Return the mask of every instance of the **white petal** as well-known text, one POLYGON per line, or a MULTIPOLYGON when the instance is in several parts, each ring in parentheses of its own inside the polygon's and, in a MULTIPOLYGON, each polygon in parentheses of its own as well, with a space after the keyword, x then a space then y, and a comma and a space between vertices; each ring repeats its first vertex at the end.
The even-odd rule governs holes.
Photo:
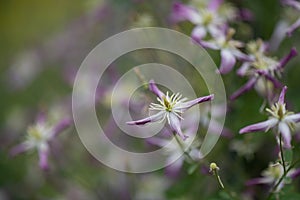
POLYGON ((205 37, 207 33, 205 28, 202 26, 196 26, 193 30, 191 34, 191 37, 197 42, 201 41, 203 37, 204 38, 205 37))
POLYGON ((282 135, 284 143, 284 146, 287 148, 291 148, 291 135, 289 127, 285 122, 280 122, 278 127, 281 135, 282 135))
POLYGON ((300 122, 300 113, 298 113, 296 114, 290 115, 286 117, 285 116, 285 120, 289 121, 290 122, 296 122, 294 123, 300 122))
POLYGON ((251 125, 248 126, 242 129, 241 129, 239 133, 241 134, 246 133, 260 131, 266 131, 275 126, 278 121, 278 119, 274 118, 272 118, 268 120, 263 122, 258 123, 251 125))
POLYGON ((228 50, 226 49, 221 51, 221 61, 220 70, 219 68, 220 73, 224 74, 230 72, 234 66, 236 62, 236 59, 234 55, 228 50))
POLYGON ((184 159, 183 157, 179 157, 176 161, 173 161, 173 156, 171 156, 171 157, 167 159, 167 163, 171 163, 166 167, 166 172, 168 175, 175 176, 179 174, 177 173, 179 173, 183 163, 184 159))
POLYGON ((181 124, 180 120, 175 114, 171 112, 169 115, 169 123, 171 128, 184 140, 188 138, 188 136, 183 134, 182 130, 181 129, 181 124))
POLYGON ((241 66, 237 71, 237 74, 240 76, 245 76, 246 74, 246 73, 250 67, 251 63, 252 62, 244 62, 241 66))

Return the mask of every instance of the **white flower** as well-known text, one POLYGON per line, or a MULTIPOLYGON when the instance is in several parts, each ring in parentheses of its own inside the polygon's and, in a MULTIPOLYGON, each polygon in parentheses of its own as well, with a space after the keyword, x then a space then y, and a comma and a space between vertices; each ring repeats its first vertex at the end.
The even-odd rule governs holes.
POLYGON ((152 79, 149 83, 149 88, 153 93, 157 95, 157 99, 159 103, 154 103, 150 104, 150 110, 159 111, 155 114, 140 120, 127 122, 127 124, 132 125, 143 125, 147 123, 161 121, 159 122, 163 122, 166 118, 168 123, 174 132, 175 131, 184 141, 188 137, 182 133, 181 126, 181 119, 183 119, 181 115, 188 109, 195 105, 203 102, 212 100, 215 95, 210 95, 202 97, 189 101, 185 98, 180 98, 182 97, 179 93, 168 96, 168 92, 165 94, 159 90, 152 79))
POLYGON ((271 108, 272 109, 267 109, 267 112, 271 115, 269 119, 263 122, 261 122, 256 124, 250 125, 240 130, 240 134, 259 131, 267 131, 271 128, 277 128, 279 133, 281 134, 283 138, 284 146, 287 148, 291 148, 291 129, 293 130, 295 123, 300 122, 300 113, 296 114, 293 114, 293 113, 286 110, 285 97, 285 96, 287 88, 286 85, 282 90, 277 103, 274 104, 271 108))

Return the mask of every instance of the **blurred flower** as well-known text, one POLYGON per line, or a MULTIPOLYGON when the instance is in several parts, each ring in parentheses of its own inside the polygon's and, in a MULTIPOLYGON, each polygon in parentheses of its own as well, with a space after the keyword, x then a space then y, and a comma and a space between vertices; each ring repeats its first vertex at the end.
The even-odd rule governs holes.
POLYGON ((252 159, 254 156, 254 152, 256 152, 256 151, 260 145, 260 143, 256 141, 251 141, 250 139, 236 140, 238 139, 231 141, 230 147, 233 151, 237 152, 238 155, 241 156, 245 157, 247 159, 252 159))
POLYGON ((243 47, 243 43, 239 41, 235 40, 232 39, 233 34, 234 36, 235 30, 231 28, 229 28, 226 33, 227 34, 221 34, 217 37, 214 39, 210 41, 200 41, 200 43, 203 47, 212 49, 216 50, 220 50, 221 54, 221 62, 220 67, 219 69, 220 73, 224 74, 230 72, 233 68, 236 63, 237 59, 248 62, 252 60, 250 57, 240 51, 239 48, 243 47))
POLYGON ((60 133, 65 129, 70 126, 71 122, 72 121, 68 118, 60 120, 56 125, 52 126, 48 125, 44 118, 44 116, 41 116, 38 120, 36 124, 28 127, 26 140, 20 144, 12 148, 10 152, 12 156, 34 149, 38 150, 39 160, 39 167, 45 170, 48 169, 49 165, 48 164, 49 146, 49 142, 52 140, 60 133))
POLYGON ((11 88, 18 89, 22 89, 31 83, 41 71, 40 64, 41 66, 41 61, 39 53, 32 50, 29 50, 22 53, 16 57, 11 67, 8 69, 7 74, 7 79, 8 83, 7 86, 11 88))
POLYGON ((267 131, 271 128, 277 128, 278 132, 283 138, 284 146, 287 148, 291 148, 291 130, 293 130, 295 125, 295 123, 300 122, 300 113, 296 114, 293 114, 293 113, 286 110, 285 97, 285 96, 287 88, 286 85, 282 90, 277 103, 274 104, 271 108, 272 109, 266 109, 267 112, 271 115, 269 119, 266 121, 251 125, 244 128, 240 130, 240 134, 251 132, 262 131, 267 131))
POLYGON ((174 3, 171 18, 173 22, 188 21, 196 25, 191 34, 193 39, 197 40, 195 41, 200 41, 204 38, 209 34, 212 36, 217 35, 219 31, 221 26, 223 26, 226 22, 224 18, 220 17, 217 12, 219 7, 222 2, 222 0, 214 0, 208 4, 206 8, 202 8, 198 10, 194 7, 186 5, 183 4, 178 2, 174 3))
POLYGON ((146 118, 140 120, 127 122, 127 124, 132 125, 143 125, 147 123, 159 121, 161 122, 167 119, 168 123, 174 132, 175 131, 184 141, 188 137, 182 133, 181 126, 181 119, 183 119, 181 115, 187 110, 195 105, 203 102, 212 100, 215 95, 210 95, 198 98, 187 102, 187 98, 180 98, 183 96, 178 93, 170 95, 169 97, 168 92, 165 94, 161 91, 158 88, 152 79, 149 83, 149 88, 158 98, 159 104, 153 103, 150 104, 150 110, 159 111, 159 112, 146 118))
POLYGON ((268 45, 259 39, 254 42, 248 42, 247 47, 251 61, 245 61, 240 68, 237 73, 241 76, 246 76, 250 78, 247 83, 231 95, 230 99, 233 100, 255 87, 259 92, 263 90, 263 93, 267 93, 268 97, 272 96, 273 87, 277 88, 281 88, 282 84, 278 81, 277 77, 281 77, 281 74, 285 66, 291 59, 297 55, 297 51, 294 47, 290 50, 289 54, 284 57, 279 61, 273 58, 266 56, 268 45), (267 87, 264 91, 262 87, 267 87))
MULTIPOLYGON (((246 185, 250 186, 251 185, 262 184, 266 184, 275 186, 280 180, 284 174, 284 170, 283 165, 278 162, 274 164, 270 164, 268 168, 262 172, 262 177, 251 179, 246 182, 246 185)), ((286 176, 288 178, 294 179, 295 177, 299 176, 300 169, 293 169, 289 171, 286 176)), ((279 192, 283 187, 286 182, 284 180, 280 182, 275 192, 279 192)))
POLYGON ((273 33, 268 43, 268 50, 272 52, 278 50, 278 48, 283 40, 286 36, 286 29, 288 28, 289 24, 284 20, 279 20, 276 25, 274 29, 273 33))
MULTIPOLYGON (((296 0, 281 0, 282 4, 295 8, 298 11, 300 11, 300 2, 296 0)), ((286 33, 288 36, 292 36, 293 32, 300 27, 300 19, 299 17, 297 21, 296 19, 296 23, 295 21, 287 30, 286 33)))

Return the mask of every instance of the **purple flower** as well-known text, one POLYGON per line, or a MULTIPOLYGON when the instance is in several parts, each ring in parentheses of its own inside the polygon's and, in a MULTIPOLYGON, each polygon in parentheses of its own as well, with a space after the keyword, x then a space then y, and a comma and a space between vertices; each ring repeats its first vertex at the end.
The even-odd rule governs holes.
POLYGON ((218 0, 214 0, 206 6, 208 7, 198 10, 194 7, 185 5, 181 3, 177 2, 173 5, 172 18, 173 22, 185 21, 189 21, 194 24, 196 25, 191 34, 192 38, 196 41, 200 41, 209 34, 212 36, 218 34, 220 27, 222 27, 225 23, 225 19, 219 16, 218 12, 217 12, 219 7, 222 3, 223 1, 218 0))
POLYGON ((281 0, 282 4, 293 7, 294 8, 298 10, 300 10, 300 2, 296 0, 281 0))
MULTIPOLYGON (((262 172, 262 177, 254 178, 247 181, 246 184, 248 186, 260 184, 276 185, 281 178, 284 174, 284 170, 283 165, 278 162, 274 164, 270 164, 268 168, 262 172)), ((299 169, 292 169, 287 173, 286 177, 294 179, 295 177, 299 176, 299 169)), ((279 192, 283 187, 285 183, 284 179, 277 187, 275 192, 279 192)))
POLYGON ((270 115, 269 119, 263 122, 258 123, 256 124, 250 125, 240 130, 240 134, 252 132, 263 131, 267 131, 271 128, 277 128, 279 134, 281 134, 283 138, 284 147, 289 148, 291 148, 291 130, 293 126, 294 128, 295 123, 296 123, 300 122, 300 113, 296 114, 291 113, 287 109, 286 111, 285 96, 287 88, 286 85, 282 90, 277 103, 274 104, 271 108, 272 109, 266 109, 266 110, 270 115))
POLYGON ((239 41, 231 39, 234 34, 236 30, 229 28, 226 33, 227 34, 221 34, 217 37, 214 39, 210 41, 201 41, 200 43, 203 47, 212 49, 216 50, 220 50, 221 56, 221 62, 220 67, 219 69, 220 73, 224 74, 230 72, 233 68, 236 63, 237 59, 239 60, 246 61, 252 61, 251 57, 248 56, 240 51, 239 48, 243 47, 243 43, 239 41))
POLYGON ((240 68, 237 73, 241 76, 247 76, 249 79, 247 83, 231 95, 230 99, 234 100, 246 92, 256 87, 259 92, 262 91, 263 95, 265 94, 269 95, 268 97, 272 96, 272 92, 271 92, 273 88, 265 88, 270 86, 275 88, 279 88, 283 87, 277 77, 280 77, 283 70, 286 65, 291 59, 297 55, 297 50, 293 47, 287 56, 283 57, 279 62, 273 58, 266 56, 266 52, 268 47, 262 40, 256 40, 258 41, 248 43, 247 48, 250 55, 251 61, 245 61, 240 68))
POLYGON ((132 125, 143 125, 149 123, 160 121, 161 122, 166 119, 172 130, 174 131, 184 140, 188 137, 182 133, 181 124, 182 115, 185 111, 193 106, 203 102, 212 100, 215 95, 210 95, 198 98, 187 102, 187 98, 180 98, 183 96, 178 93, 169 96, 168 91, 165 95, 162 91, 160 91, 153 80, 149 81, 149 89, 157 96, 158 104, 154 103, 150 103, 150 110, 159 111, 155 114, 140 120, 127 122, 127 124, 132 125))
POLYGON ((70 126, 71 122, 71 120, 66 118, 62 120, 54 126, 49 126, 44 119, 44 117, 41 118, 35 125, 31 126, 28 127, 26 140, 20 144, 12 148, 10 152, 12 156, 34 149, 38 150, 39 160, 39 164, 40 168, 44 170, 48 169, 49 165, 48 164, 49 146, 49 142, 52 140, 60 133, 65 129, 70 126))

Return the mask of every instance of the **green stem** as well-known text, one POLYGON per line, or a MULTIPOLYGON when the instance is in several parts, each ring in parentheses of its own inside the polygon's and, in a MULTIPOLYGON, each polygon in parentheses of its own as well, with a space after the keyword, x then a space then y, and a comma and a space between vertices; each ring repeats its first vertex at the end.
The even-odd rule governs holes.
POLYGON ((238 199, 234 196, 236 195, 233 195, 231 191, 230 191, 226 188, 225 188, 223 183, 219 175, 218 170, 219 169, 215 169, 212 171, 214 176, 215 176, 218 183, 223 191, 232 199, 238 199))
POLYGON ((282 136, 281 133, 279 138, 280 138, 279 144, 280 148, 280 153, 283 167, 284 171, 285 174, 287 170, 286 171, 286 166, 285 162, 283 149, 282 144, 282 136))
POLYGON ((219 175, 216 169, 215 174, 215 176, 217 180, 217 181, 222 189, 225 189, 224 184, 223 184, 219 175))
POLYGON ((178 138, 176 133, 174 131, 173 134, 177 142, 181 149, 184 154, 185 155, 186 155, 190 162, 194 162, 195 160, 191 157, 189 153, 185 151, 184 147, 178 138))
POLYGON ((272 196, 280 184, 284 179, 289 171, 293 168, 294 168, 295 165, 300 162, 300 159, 299 159, 296 161, 291 165, 290 166, 284 173, 278 181, 274 186, 269 194, 267 198, 267 200, 270 200, 272 196))

